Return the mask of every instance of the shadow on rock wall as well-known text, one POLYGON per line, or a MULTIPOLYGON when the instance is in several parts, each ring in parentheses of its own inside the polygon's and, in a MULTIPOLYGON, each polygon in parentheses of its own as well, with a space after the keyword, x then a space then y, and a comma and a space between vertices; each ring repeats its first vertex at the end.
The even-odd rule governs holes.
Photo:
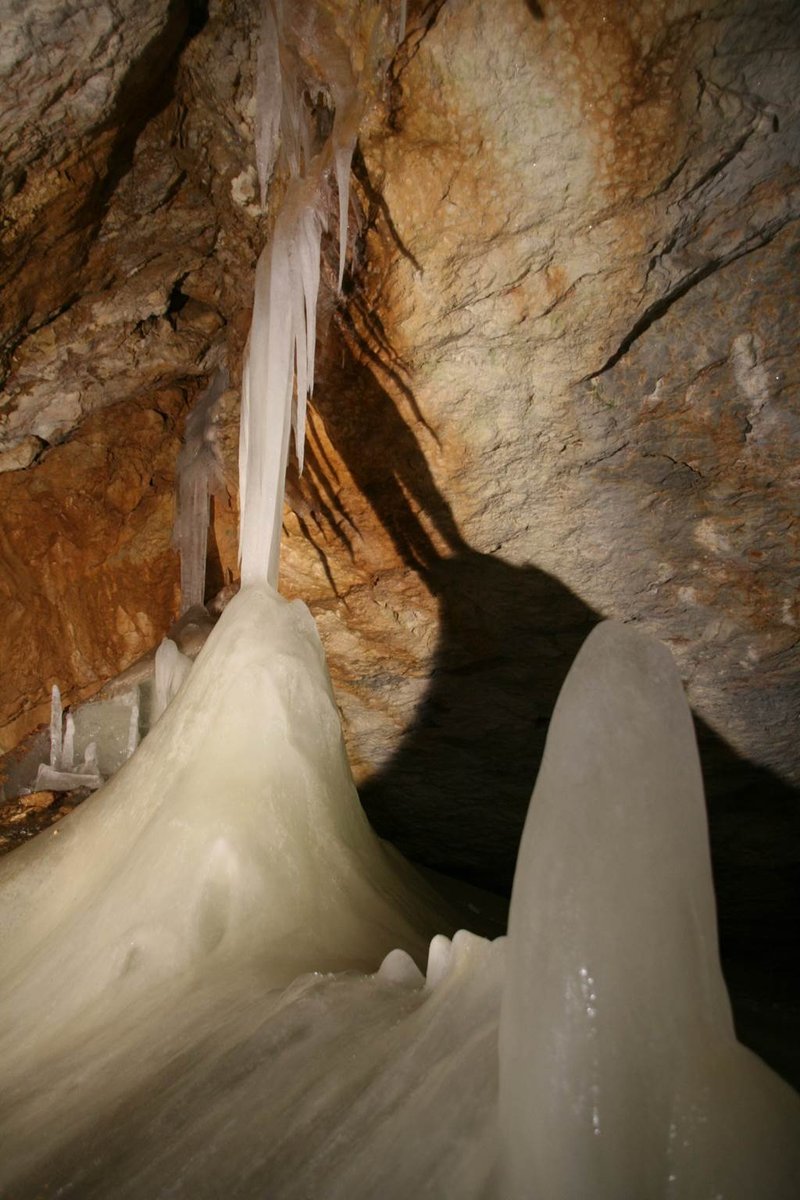
MULTIPOLYGON (((317 401, 329 435, 407 566, 419 574, 439 604, 440 632, 427 693, 393 758, 360 789, 363 805, 376 829, 415 861, 504 894, 512 880, 519 838, 543 751, 550 716, 565 676, 589 631, 602 617, 551 575, 532 566, 518 567, 468 547, 459 532, 448 504, 436 486, 416 438, 374 376, 338 346, 317 401), (439 553, 414 510, 419 507, 448 549, 439 553)), ((800 1002, 789 966, 797 943, 797 868, 791 864, 800 841, 798 793, 770 772, 741 758, 700 719, 695 718, 707 797, 722 949, 742 1036, 785 1074, 800 1080, 800 1055, 791 1050, 800 1002)))

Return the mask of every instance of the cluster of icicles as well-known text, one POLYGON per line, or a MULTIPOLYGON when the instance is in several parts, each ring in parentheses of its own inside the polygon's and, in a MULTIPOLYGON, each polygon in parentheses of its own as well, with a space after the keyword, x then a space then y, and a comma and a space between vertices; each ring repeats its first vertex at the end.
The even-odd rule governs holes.
POLYGON ((690 713, 667 649, 612 622, 599 626, 583 646, 558 700, 520 849, 507 937, 492 940, 458 929, 463 918, 370 830, 353 787, 321 644, 306 606, 282 600, 264 574, 274 571, 295 358, 299 426, 313 371, 313 317, 324 176, 334 162, 346 230, 345 165, 352 150, 359 89, 343 43, 308 4, 295 11, 268 8, 258 158, 266 180, 278 134, 291 177, 271 248, 261 259, 245 377, 243 562, 247 583, 226 609, 194 664, 163 664, 162 693, 178 691, 126 765, 71 816, 7 858, 0 871, 0 1193, 20 1199, 61 1195, 121 1200, 211 1195, 240 1198, 584 1200, 791 1200, 800 1176, 800 1119, 796 1094, 737 1042, 719 964, 702 784, 690 713), (333 63, 328 93, 338 107, 327 148, 313 149, 301 76, 278 62, 278 36, 296 46, 315 35, 319 61, 333 63))

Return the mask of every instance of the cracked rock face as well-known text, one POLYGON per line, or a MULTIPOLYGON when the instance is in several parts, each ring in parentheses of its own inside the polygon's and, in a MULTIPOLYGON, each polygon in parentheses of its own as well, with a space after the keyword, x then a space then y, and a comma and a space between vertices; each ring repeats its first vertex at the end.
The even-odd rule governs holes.
MULTIPOLYGON (((320 351, 306 473, 289 481, 282 587, 309 600, 325 641, 354 768, 372 820, 412 855, 496 887, 506 885, 556 693, 584 635, 602 615, 637 623, 672 646, 699 720, 724 918, 734 926, 754 904, 776 912, 797 876, 797 666, 798 260, 800 196, 800 36, 793 2, 744 0, 702 13, 684 0, 650 0, 631 9, 576 0, 453 0, 409 6, 409 33, 393 64, 384 112, 371 112, 355 168, 359 221, 352 278, 320 351)), ((54 0, 16 11, 4 61, 3 391, 1 456, 4 522, 0 567, 9 624, 0 705, 6 747, 43 717, 49 684, 57 678, 73 701, 154 645, 175 615, 177 568, 169 546, 174 453, 187 406, 215 363, 226 356, 236 384, 255 262, 270 219, 259 217, 251 140, 254 5, 151 4, 77 7, 54 0), (158 470, 127 470, 140 422, 158 470), (68 561, 74 589, 59 588, 58 563, 68 561), (69 501, 91 485, 98 509, 69 501), (56 521, 42 525, 43 495, 56 521)), ((236 390, 219 415, 228 489, 214 506, 213 588, 235 579, 236 390)))

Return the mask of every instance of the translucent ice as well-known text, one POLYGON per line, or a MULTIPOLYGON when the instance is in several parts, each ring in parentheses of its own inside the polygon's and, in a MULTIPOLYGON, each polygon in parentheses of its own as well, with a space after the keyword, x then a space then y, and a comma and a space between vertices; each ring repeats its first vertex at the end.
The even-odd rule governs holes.
POLYGON ((504 1197, 555 1200, 724 1196, 725 1200, 796 1196, 800 1169, 800 1104, 792 1091, 736 1040, 718 956, 715 911, 702 784, 691 716, 671 655, 663 646, 614 623, 604 623, 586 641, 559 696, 521 845, 510 914, 508 960, 500 1036, 500 1119, 504 1142, 504 1197))
MULTIPOLYGON (((371 970, 398 944, 422 961, 430 934, 451 919, 420 878, 374 836, 360 808, 344 753, 338 717, 314 624, 303 604, 283 602, 271 589, 253 587, 235 597, 216 626, 179 694, 130 760, 102 790, 50 833, 9 855, 0 868, 0 1051, 4 1084, 0 1101, 0 1193, 14 1181, 16 1195, 26 1194, 20 1180, 121 1102, 136 1104, 136 1092, 159 1063, 194 1046, 192 1062, 206 1059, 185 1014, 202 1010, 201 1039, 230 1021, 231 994, 248 997, 243 1028, 221 1036, 246 1039, 255 1013, 260 1025, 270 1008, 269 992, 308 971, 371 970)), ((176 1066, 175 1084, 193 1091, 192 1077, 176 1066)), ((202 1067, 213 1080, 219 1044, 202 1067)), ((264 1103, 281 1110, 275 1094, 264 1103)), ((267 1065, 261 1086, 271 1088, 267 1065)))
POLYGON ((161 716, 181 687, 192 669, 192 660, 180 651, 176 643, 171 638, 163 638, 156 652, 154 666, 154 693, 151 714, 151 724, 155 723, 161 716))
POLYGON ((282 4, 269 8, 262 31, 258 70, 256 151, 263 197, 280 140, 280 159, 289 177, 270 242, 257 263, 253 315, 246 351, 242 385, 242 431, 239 460, 241 506, 240 555, 243 584, 265 582, 277 585, 284 482, 292 427, 299 467, 303 467, 306 407, 313 390, 322 236, 328 225, 331 176, 335 177, 339 211, 339 256, 338 285, 341 290, 346 258, 351 164, 365 99, 347 46, 324 9, 302 4, 282 4), (317 121, 312 112, 322 99, 329 107, 332 123, 317 121))
POLYGON ((582 651, 559 699, 523 839, 508 938, 492 942, 460 930, 414 872, 373 837, 354 795, 318 637, 305 607, 254 586, 232 600, 179 693, 128 764, 83 808, 0 864, 0 1145, 0 1192, 22 1199, 69 1193, 88 1200, 216 1195, 251 1200, 325 1196, 327 1200, 401 1200, 425 1194, 449 1200, 724 1199, 788 1200, 796 1194, 798 1102, 793 1093, 735 1041, 718 963, 702 797, 691 720, 667 651, 615 625, 600 627, 582 651))
POLYGON ((63 712, 59 686, 53 684, 51 694, 50 739, 50 754, 49 758, 50 764, 53 768, 61 768, 62 763, 63 725, 63 712))
POLYGON ((180 556, 181 584, 181 613, 187 612, 191 607, 203 604, 205 596, 206 559, 209 518, 209 495, 221 485, 222 471, 216 440, 214 421, 215 406, 228 384, 227 372, 217 369, 209 386, 199 397, 187 420, 184 441, 177 463, 177 499, 174 529, 174 541, 180 556))
POLYGON ((34 784, 35 790, 67 791, 85 787, 92 789, 100 787, 103 781, 98 764, 96 742, 84 743, 84 756, 80 763, 75 763, 76 737, 75 717, 69 712, 64 720, 60 691, 57 685, 53 685, 51 699, 49 763, 39 763, 34 784))
POLYGON ((255 136, 257 171, 259 180, 261 205, 265 206, 268 187, 277 155, 280 125, 282 84, 281 76, 277 17, 273 4, 264 2, 257 58, 256 99, 256 127, 255 136))

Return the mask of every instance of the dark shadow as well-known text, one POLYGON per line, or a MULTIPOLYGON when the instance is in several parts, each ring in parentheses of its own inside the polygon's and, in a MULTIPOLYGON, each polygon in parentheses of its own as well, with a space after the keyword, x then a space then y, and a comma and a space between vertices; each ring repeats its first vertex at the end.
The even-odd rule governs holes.
POLYGON ((112 112, 98 132, 113 128, 114 136, 104 172, 97 179, 75 217, 76 229, 85 225, 99 228, 115 190, 122 179, 131 170, 137 141, 148 124, 163 111, 173 99, 180 56, 187 45, 204 27, 208 19, 208 0, 170 0, 164 25, 130 65, 119 87, 112 112))
POLYGON ((524 0, 525 5, 533 18, 538 21, 545 21, 545 14, 541 5, 537 0, 524 0))
POLYGON ((226 577, 216 534, 215 510, 219 501, 213 493, 209 498, 209 520, 206 562, 206 571, 204 597, 204 602, 208 602, 218 595, 223 588, 232 581, 226 577))
MULTIPOLYGON (((544 746, 549 720, 562 683, 585 637, 602 616, 551 575, 532 566, 515 566, 471 548, 462 539, 449 506, 437 488, 417 440, 372 372, 339 343, 327 357, 315 401, 329 436, 408 567, 417 572, 438 602, 439 640, 427 693, 392 759, 361 788, 362 802, 375 828, 413 860, 497 892, 509 892, 519 839, 544 746), (438 551, 417 514, 421 510, 446 549, 438 551)), ((767 770, 746 762, 698 719, 698 738, 706 783, 723 955, 743 1036, 784 1073, 800 1079, 800 1058, 791 1061, 779 1027, 784 1020, 796 1025, 800 1000, 794 978, 786 969, 797 945, 799 812, 797 792, 767 770)))

